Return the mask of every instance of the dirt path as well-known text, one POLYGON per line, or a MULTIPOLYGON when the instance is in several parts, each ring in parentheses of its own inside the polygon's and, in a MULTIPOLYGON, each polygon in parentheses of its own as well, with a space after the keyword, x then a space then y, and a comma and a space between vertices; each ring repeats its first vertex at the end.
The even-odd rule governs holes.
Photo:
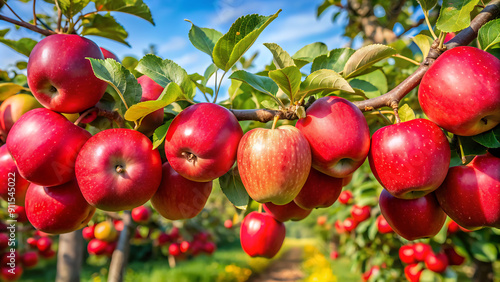
POLYGON ((266 270, 259 274, 253 275, 249 278, 248 282, 277 282, 296 281, 300 280, 304 278, 304 274, 301 269, 301 264, 303 260, 302 254, 303 252, 302 248, 294 247, 289 250, 285 253, 277 260, 271 263, 266 270))

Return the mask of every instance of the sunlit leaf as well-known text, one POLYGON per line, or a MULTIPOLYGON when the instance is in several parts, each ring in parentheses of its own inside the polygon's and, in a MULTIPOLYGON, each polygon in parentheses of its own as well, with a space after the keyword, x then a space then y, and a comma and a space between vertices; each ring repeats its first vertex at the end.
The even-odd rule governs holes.
POLYGON ((289 66, 281 69, 270 71, 268 74, 269 76, 290 99, 290 101, 293 101, 296 94, 300 90, 301 79, 302 75, 298 67, 294 66, 289 66))
POLYGON ((412 39, 422 52, 424 60, 426 58, 434 41, 430 36, 419 34, 412 38, 412 39))
POLYGON ((489 22, 482 26, 479 30, 478 34, 478 38, 479 44, 481 49, 486 50, 490 48, 492 46, 498 43, 500 43, 500 19, 496 19, 489 22))
POLYGON ((337 72, 341 72, 343 70, 346 63, 350 57, 356 50, 349 48, 341 48, 339 49, 335 49, 331 50, 328 54, 318 56, 318 57, 314 58, 311 69, 311 73, 312 72, 322 69, 329 69, 333 70, 337 72))
POLYGON ((84 17, 82 23, 83 28, 81 34, 82 35, 92 35, 99 36, 114 40, 124 44, 130 46, 125 40, 128 36, 128 34, 124 28, 117 22, 116 22, 115 18, 108 13, 104 15, 96 14, 90 14, 84 17))
POLYGON ((477 4, 478 4, 479 0, 447 0, 442 3, 440 14, 435 27, 444 32, 454 32, 462 30, 470 26, 471 18, 470 14, 477 4))
POLYGON ((214 29, 206 28, 201 28, 195 25, 190 20, 186 20, 192 24, 192 26, 189 32, 189 38, 194 47, 207 54, 212 58, 214 47, 217 41, 222 37, 222 33, 214 29))
POLYGON ((305 80, 301 83, 300 90, 301 96, 309 95, 316 91, 331 91, 340 90, 352 93, 354 93, 354 91, 347 81, 339 74, 332 70, 319 70, 314 72, 307 76, 305 80))
POLYGON ((95 7, 97 11, 114 11, 126 13, 137 16, 148 21, 149 22, 154 25, 154 23, 149 7, 141 0, 93 0, 95 3, 95 7))
POLYGON ((291 66, 295 66, 295 64, 291 56, 277 44, 275 43, 264 43, 265 46, 270 50, 273 55, 273 61, 276 67, 279 69, 285 68, 291 66))
POLYGON ((379 44, 372 44, 361 48, 354 53, 349 59, 344 67, 343 74, 346 79, 353 77, 362 73, 366 69, 367 69, 377 62, 384 59, 388 58, 395 54, 396 54, 396 50, 391 47, 385 45, 379 44))

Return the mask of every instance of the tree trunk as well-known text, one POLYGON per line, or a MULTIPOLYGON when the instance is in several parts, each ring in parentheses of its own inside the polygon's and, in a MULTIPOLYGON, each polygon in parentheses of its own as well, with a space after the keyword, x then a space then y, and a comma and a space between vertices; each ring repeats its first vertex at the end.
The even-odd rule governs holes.
POLYGON ((77 230, 70 233, 63 234, 59 236, 59 245, 57 261, 57 269, 56 282, 76 282, 80 281, 80 272, 82 264, 83 256, 83 244, 84 246, 83 238, 81 230, 77 230))
POLYGON ((124 276, 127 265, 130 248, 130 242, 132 231, 133 223, 132 225, 131 211, 124 211, 123 218, 123 222, 124 226, 122 231, 121 231, 117 247, 113 253, 108 276, 108 282, 120 282, 124 280, 124 276))
POLYGON ((492 262, 484 262, 476 260, 474 260, 474 266, 475 270, 472 281, 475 282, 488 282, 493 281, 494 275, 492 262))

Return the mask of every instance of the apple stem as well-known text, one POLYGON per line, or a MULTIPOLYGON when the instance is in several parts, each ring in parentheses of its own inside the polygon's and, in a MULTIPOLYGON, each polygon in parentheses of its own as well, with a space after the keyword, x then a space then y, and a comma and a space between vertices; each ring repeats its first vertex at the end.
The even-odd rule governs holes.
POLYGON ((467 160, 465 155, 462 143, 460 137, 456 135, 457 136, 458 144, 460 151, 460 155, 462 163, 463 164, 465 164, 467 160))
POLYGON ((86 116, 94 111, 98 110, 97 109, 96 107, 92 107, 81 114, 80 115, 76 121, 73 123, 76 125, 78 125, 86 116))
POLYGON ((280 117, 278 116, 280 115, 276 115, 274 118, 272 126, 272 129, 276 129, 275 128, 280 117))
POLYGON ((125 171, 125 170, 121 165, 117 165, 115 169, 117 173, 124 173, 125 171))
POLYGON ((444 48, 444 41, 447 33, 445 32, 441 32, 439 36, 439 43, 438 50, 443 50, 444 48))
POLYGON ((195 162, 197 158, 193 153, 187 152, 183 152, 181 153, 184 158, 189 162, 195 162))
POLYGON ((395 118, 395 122, 396 124, 401 122, 401 121, 398 111, 398 102, 396 101, 392 101, 391 106, 393 109, 394 114, 395 118))

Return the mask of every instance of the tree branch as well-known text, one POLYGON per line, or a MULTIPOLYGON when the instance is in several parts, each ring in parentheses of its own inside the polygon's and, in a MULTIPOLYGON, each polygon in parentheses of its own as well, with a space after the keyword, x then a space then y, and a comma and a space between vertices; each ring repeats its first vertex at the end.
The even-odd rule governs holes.
POLYGON ((51 34, 56 34, 56 32, 48 30, 42 29, 32 24, 26 22, 22 22, 2 15, 0 15, 0 20, 6 21, 22 27, 24 27, 31 30, 46 36, 53 35, 51 34))
MULTIPOLYGON (((397 103, 419 84, 423 76, 434 62, 445 50, 437 50, 438 42, 435 41, 427 57, 422 63, 419 68, 401 83, 390 91, 380 96, 366 100, 353 102, 362 112, 370 111, 384 107, 390 107, 395 103, 397 103)), ((459 33, 445 45, 447 49, 467 45, 476 38, 479 28, 489 21, 500 16, 500 0, 494 0, 481 11, 472 21, 470 26, 459 33)), ((264 123, 273 120, 275 115, 279 115, 281 119, 286 119, 293 120, 298 118, 293 110, 289 109, 282 111, 278 110, 260 109, 252 110, 232 110, 233 114, 241 121, 246 120, 252 120, 259 121, 264 123)))

